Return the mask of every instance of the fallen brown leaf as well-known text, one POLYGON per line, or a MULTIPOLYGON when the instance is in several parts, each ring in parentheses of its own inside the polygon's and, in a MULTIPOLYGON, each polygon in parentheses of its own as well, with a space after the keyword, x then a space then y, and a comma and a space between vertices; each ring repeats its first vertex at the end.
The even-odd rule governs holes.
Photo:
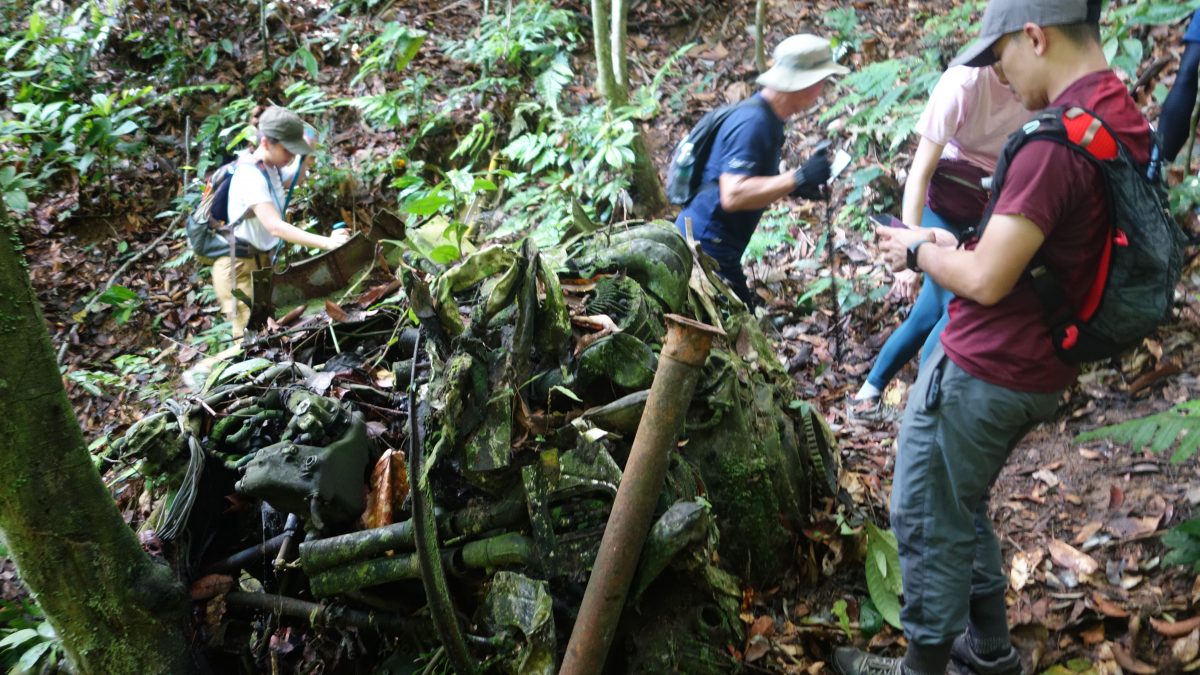
POLYGON ((1125 609, 1117 605, 1099 593, 1099 590, 1092 593, 1092 599, 1099 611, 1106 616, 1114 618, 1125 618, 1129 616, 1129 612, 1125 609))
POLYGON ((1189 663, 1195 660, 1200 653, 1200 629, 1196 629, 1191 632, 1185 637, 1178 640, 1172 645, 1171 652, 1173 657, 1181 663, 1189 663))
POLYGON ((1073 544, 1077 546, 1082 545, 1103 527, 1103 522, 1099 521, 1091 521, 1083 526, 1072 541, 1073 544))
POLYGON ((1150 622, 1153 628, 1162 635, 1166 637, 1181 637, 1200 627, 1200 615, 1189 619, 1173 622, 1150 618, 1150 622))
POLYGON ((1131 539, 1146 536, 1155 533, 1161 520, 1161 516, 1149 516, 1141 518, 1120 518, 1110 521, 1107 525, 1107 529, 1118 538, 1125 539, 1131 539))
POLYGON ((1074 571, 1081 576, 1089 576, 1098 569, 1098 563, 1090 556, 1076 549, 1070 545, 1058 539, 1052 539, 1048 546, 1053 561, 1060 566, 1074 571))
POLYGON ((1110 643, 1112 653, 1116 661, 1124 671, 1136 673, 1139 675, 1152 675, 1158 672, 1157 668, 1136 659, 1117 643, 1110 643))
POLYGON ((232 576, 221 574, 210 574, 196 580, 192 585, 189 591, 191 599, 196 601, 208 599, 228 592, 233 588, 235 582, 232 576))

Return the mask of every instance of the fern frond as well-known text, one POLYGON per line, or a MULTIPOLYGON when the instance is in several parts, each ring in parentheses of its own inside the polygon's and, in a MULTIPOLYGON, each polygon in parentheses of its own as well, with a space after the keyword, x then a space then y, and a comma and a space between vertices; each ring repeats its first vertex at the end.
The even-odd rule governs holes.
POLYGON ((1129 445, 1135 449, 1147 448, 1157 454, 1167 451, 1178 443, 1178 448, 1171 458, 1172 463, 1181 462, 1195 455, 1200 448, 1200 400, 1193 400, 1178 405, 1168 410, 1141 418, 1099 428, 1079 434, 1076 438, 1077 442, 1105 439, 1129 445))

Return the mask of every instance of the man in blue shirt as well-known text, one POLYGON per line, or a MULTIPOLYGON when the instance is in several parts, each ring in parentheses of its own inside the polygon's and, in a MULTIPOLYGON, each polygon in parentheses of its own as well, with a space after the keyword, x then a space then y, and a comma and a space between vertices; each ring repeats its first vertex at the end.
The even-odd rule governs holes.
POLYGON ((720 274, 744 303, 751 304, 752 299, 741 264, 741 257, 764 212, 769 205, 786 196, 821 199, 822 187, 830 177, 830 162, 823 151, 817 153, 795 171, 779 174, 785 120, 808 109, 818 100, 829 77, 847 73, 848 69, 834 62, 828 40, 809 34, 788 37, 775 48, 773 66, 756 80, 763 88, 749 100, 732 111, 718 130, 711 153, 703 169, 702 189, 677 217, 677 226, 686 236, 686 220, 691 219, 693 233, 705 252, 717 261, 720 274))

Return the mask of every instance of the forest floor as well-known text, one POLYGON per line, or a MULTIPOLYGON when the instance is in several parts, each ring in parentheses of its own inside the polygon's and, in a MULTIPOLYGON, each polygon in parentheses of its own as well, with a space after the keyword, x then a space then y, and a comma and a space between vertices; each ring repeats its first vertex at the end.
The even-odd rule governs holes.
MULTIPOLYGON (((1170 672, 1196 660, 1200 647, 1200 604, 1200 587, 1190 570, 1161 566, 1161 534, 1190 515, 1200 500, 1200 471, 1194 461, 1173 465, 1167 456, 1133 452, 1106 442, 1075 443, 1079 431, 1161 410, 1198 397, 1196 333, 1200 330, 1200 268, 1189 266, 1176 319, 1118 366, 1091 366, 1063 398, 1059 420, 1036 429, 1015 451, 992 493, 992 513, 1010 571, 1009 618, 1029 666, 1041 671, 1059 663, 1081 671, 1085 662, 1100 672, 1170 672)), ((70 393, 88 441, 116 435, 145 410, 136 390, 120 389, 116 396, 98 395, 84 383, 115 357, 158 349, 149 366, 169 363, 177 374, 201 356, 187 341, 215 319, 191 267, 164 268, 183 246, 153 214, 163 209, 178 178, 168 170, 183 158, 166 156, 145 166, 144 182, 116 187, 128 195, 124 202, 59 221, 59 214, 77 208, 81 193, 77 185, 40 204, 26 242, 30 271, 57 349, 61 349, 70 393), (138 292, 144 302, 136 315, 118 325, 109 311, 80 313, 86 298, 112 280, 138 292)), ((836 193, 830 209, 808 203, 789 206, 787 231, 796 244, 771 248, 747 267, 775 328, 780 357, 796 379, 798 393, 821 409, 837 433, 843 465, 841 485, 857 513, 886 525, 896 427, 858 425, 849 420, 844 400, 862 381, 876 352, 908 308, 888 302, 864 302, 849 312, 836 312, 828 302, 799 306, 796 301, 814 282, 833 273, 862 289, 879 289, 891 282, 876 261, 869 234, 834 227, 832 259, 814 243, 842 198, 836 193)), ((794 574, 773 588, 746 589, 744 611, 749 639, 737 652, 750 670, 820 672, 831 645, 866 639, 857 631, 843 632, 830 608, 845 599, 852 624, 867 593, 862 570, 862 552, 837 535, 839 508, 832 502, 799 541, 794 574)), ((638 49, 635 80, 688 40, 699 42, 664 84, 664 99, 682 93, 686 113, 674 118, 668 110, 645 130, 660 167, 672 146, 704 111, 753 91, 753 3, 687 5, 673 0, 649 0, 635 5, 629 36, 638 49)), ((875 34, 870 52, 851 55, 851 66, 929 48, 906 13, 929 2, 890 3, 855 1, 860 27, 875 34)), ((771 4, 766 43, 772 46, 792 32, 822 32, 822 14, 838 2, 771 4)), ((469 31, 478 17, 479 3, 467 1, 438 8, 435 31, 469 31)), ((785 158, 794 162, 825 132, 812 114, 791 124, 785 158)), ((1146 62, 1177 50, 1181 26, 1155 28, 1146 62)), ((388 144, 360 129, 347 131, 339 143, 346 149, 388 144)), ((887 393, 888 401, 901 406, 916 368, 910 363, 887 393)), ((882 650, 901 651, 904 638, 887 626, 869 642, 882 650)), ((400 2, 409 17, 429 17, 432 7, 400 2)), ((445 66, 446 59, 437 55, 416 61, 419 67, 445 66)), ((1157 118, 1157 107, 1142 93, 1148 118, 1157 118)), ((1174 63, 1156 81, 1170 85, 1174 63)), ((161 124, 178 132, 179 119, 162 119, 161 124)), ((173 387, 171 380, 145 384, 173 387)))

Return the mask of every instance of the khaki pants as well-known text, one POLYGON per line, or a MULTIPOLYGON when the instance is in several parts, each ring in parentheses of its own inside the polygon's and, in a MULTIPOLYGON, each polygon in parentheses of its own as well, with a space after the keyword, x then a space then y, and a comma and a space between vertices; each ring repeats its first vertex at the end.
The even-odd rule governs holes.
POLYGON ((251 312, 251 306, 233 296, 233 278, 236 273, 236 288, 241 290, 249 299, 253 300, 252 272, 269 266, 269 258, 267 254, 260 254, 252 258, 232 258, 225 256, 216 259, 212 266, 212 283, 222 311, 232 325, 232 336, 236 340, 241 338, 249 320, 251 312), (231 275, 231 264, 235 262, 236 271, 231 275))

